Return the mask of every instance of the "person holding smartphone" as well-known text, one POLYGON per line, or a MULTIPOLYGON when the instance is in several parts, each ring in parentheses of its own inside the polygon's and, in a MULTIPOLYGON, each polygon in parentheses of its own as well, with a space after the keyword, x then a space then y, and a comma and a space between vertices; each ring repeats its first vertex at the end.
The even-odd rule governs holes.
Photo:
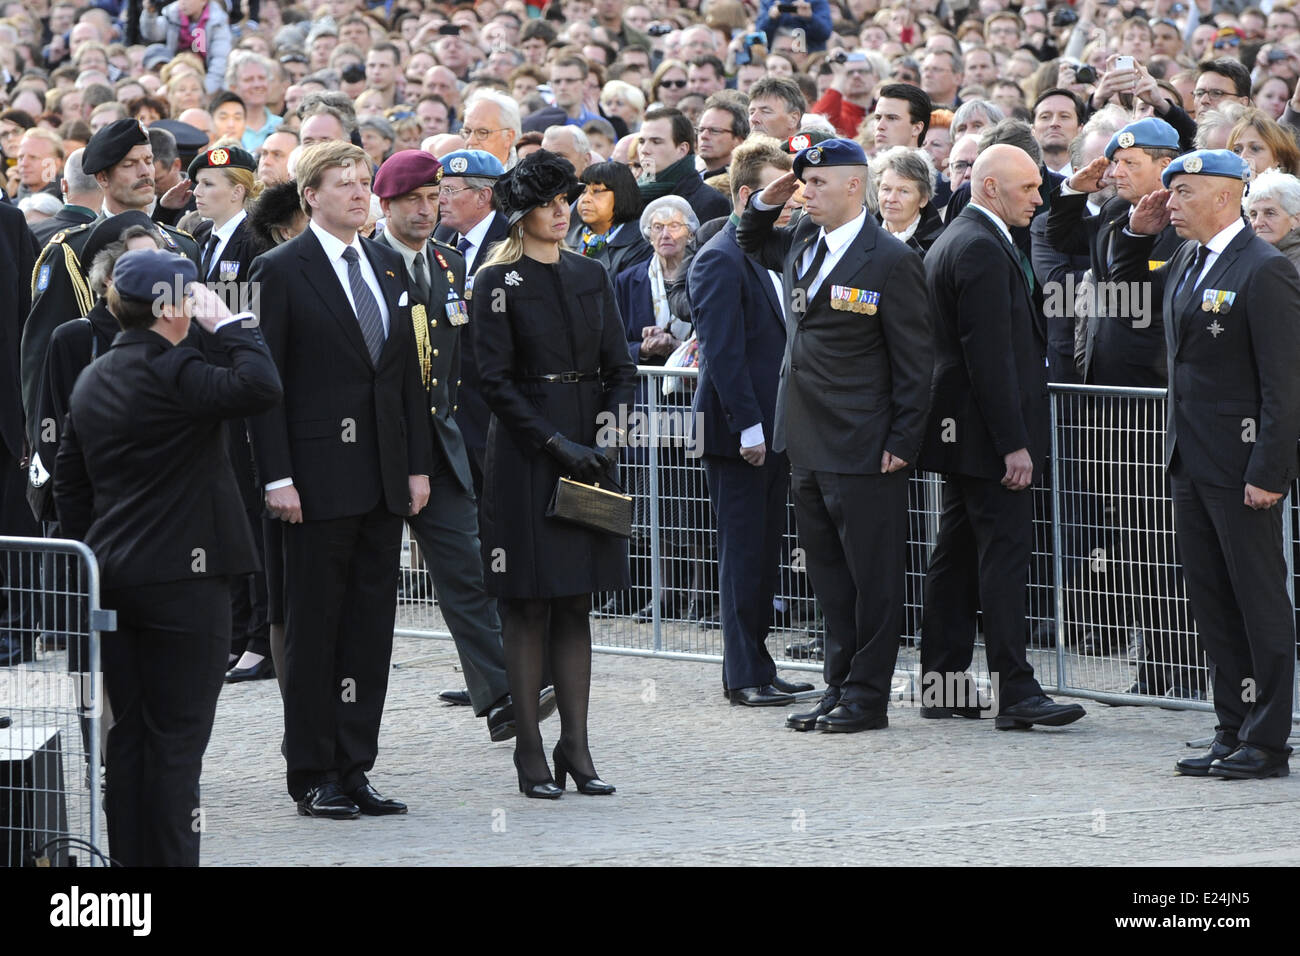
POLYGON ((797 43, 795 53, 810 53, 824 51, 832 29, 832 19, 829 0, 797 0, 797 2, 773 2, 762 8, 756 22, 755 30, 767 35, 767 46, 770 51, 778 29, 782 28, 796 31, 796 42, 802 34, 803 48, 799 50, 797 43))

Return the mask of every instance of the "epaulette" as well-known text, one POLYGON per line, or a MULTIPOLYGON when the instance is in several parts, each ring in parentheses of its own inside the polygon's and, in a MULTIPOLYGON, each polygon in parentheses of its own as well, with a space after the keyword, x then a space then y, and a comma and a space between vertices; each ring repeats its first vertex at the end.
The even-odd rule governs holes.
POLYGON ((434 245, 450 251, 455 252, 460 256, 459 250, 453 245, 444 241, 435 238, 431 236, 430 240, 434 245))

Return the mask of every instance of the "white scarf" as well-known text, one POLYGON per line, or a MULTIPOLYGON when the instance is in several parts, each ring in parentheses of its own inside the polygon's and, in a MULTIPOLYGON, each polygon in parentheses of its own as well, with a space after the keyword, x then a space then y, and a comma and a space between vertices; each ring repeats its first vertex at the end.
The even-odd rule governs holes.
POLYGON ((677 340, 684 340, 691 333, 691 325, 674 317, 669 306, 666 290, 666 283, 660 258, 656 253, 649 259, 648 276, 650 281, 652 304, 656 326, 668 330, 677 340))

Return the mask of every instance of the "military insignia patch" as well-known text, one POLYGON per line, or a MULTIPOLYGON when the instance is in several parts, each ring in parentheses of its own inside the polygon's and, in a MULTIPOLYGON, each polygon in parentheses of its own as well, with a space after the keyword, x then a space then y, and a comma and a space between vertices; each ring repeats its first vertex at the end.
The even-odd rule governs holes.
POLYGON ((1124 132, 1118 135, 1117 143, 1120 148, 1129 148, 1133 146, 1135 142, 1135 135, 1131 132, 1124 132))
POLYGON ((462 174, 468 169, 468 160, 464 157, 453 157, 448 165, 453 174, 462 174))
POLYGON ((1197 156, 1191 156, 1184 161, 1183 166, 1183 171, 1193 174, 1200 173, 1203 164, 1201 158, 1197 156))
POLYGON ((222 148, 212 150, 209 154, 209 161, 212 166, 224 166, 228 164, 230 159, 230 154, 226 149, 222 148))
POLYGON ((51 267, 49 264, 44 264, 38 272, 37 287, 38 291, 44 291, 48 286, 50 277, 51 267))
POLYGON ((220 281, 226 282, 237 280, 240 266, 239 261, 223 261, 218 262, 218 273, 220 281))
POLYGON ((806 134, 796 134, 789 139, 789 146, 792 151, 797 152, 807 148, 811 145, 811 138, 806 134))
POLYGON ((809 150, 805 158, 806 163, 813 165, 819 164, 822 158, 822 152, 820 148, 814 148, 809 150))

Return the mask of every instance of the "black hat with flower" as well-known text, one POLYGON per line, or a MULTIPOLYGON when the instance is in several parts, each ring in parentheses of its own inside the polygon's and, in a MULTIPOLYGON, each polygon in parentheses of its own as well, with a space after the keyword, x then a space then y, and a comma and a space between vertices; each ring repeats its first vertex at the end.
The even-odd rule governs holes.
POLYGON ((502 213, 512 226, 535 208, 549 204, 559 195, 564 195, 571 204, 585 187, 576 177, 573 165, 559 154, 545 150, 536 150, 525 157, 495 182, 494 194, 502 213))

